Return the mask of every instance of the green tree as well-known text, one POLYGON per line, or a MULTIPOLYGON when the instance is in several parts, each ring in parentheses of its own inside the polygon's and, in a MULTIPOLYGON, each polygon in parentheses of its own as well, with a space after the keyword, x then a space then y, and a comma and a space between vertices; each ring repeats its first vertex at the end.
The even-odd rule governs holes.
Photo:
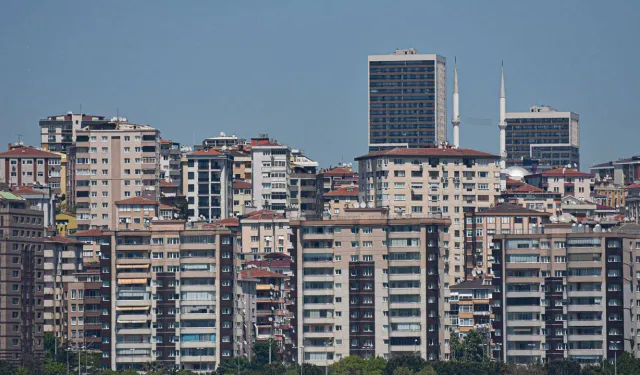
POLYGON ((434 368, 429 365, 428 365, 423 368, 423 369, 416 373, 416 375, 437 375, 436 370, 435 372, 434 368))
POLYGON ((239 367, 242 374, 253 366, 246 357, 240 357, 236 358, 225 359, 221 361, 217 369, 217 374, 222 375, 237 374, 238 369, 239 367))
POLYGON ((452 360, 462 360, 464 355, 464 349, 458 333, 456 332, 452 332, 450 336, 450 346, 451 356, 452 360))
POLYGON ((10 363, 11 362, 5 361, 0 361, 0 374, 13 374, 16 370, 15 366, 10 363))
POLYGON ((394 370, 393 375, 414 375, 415 373, 414 371, 406 367, 399 367, 394 370))
MULTIPOLYGON (((640 361, 627 352, 625 352, 618 356, 615 360, 617 364, 617 375, 635 375, 640 374, 640 361)), ((609 369, 612 370, 614 366, 609 363, 609 369)))
POLYGON ((31 371, 25 367, 21 367, 23 366, 19 367, 14 371, 13 375, 32 375, 31 371))
POLYGON ((575 362, 566 360, 560 361, 552 361, 547 364, 547 375, 581 375, 581 368, 579 364, 575 362))
POLYGON ((329 366, 329 374, 334 375, 365 375, 365 359, 361 357, 357 356, 348 356, 339 361, 334 363, 329 366))
POLYGON ((462 359, 473 362, 480 362, 486 359, 486 338, 481 335, 477 330, 471 329, 466 335, 462 343, 463 353, 463 357, 462 359))
POLYGON ((260 369, 269 363, 269 349, 271 346, 271 362, 278 362, 282 360, 282 354, 278 345, 277 341, 271 339, 267 341, 256 342, 254 345, 254 355, 252 363, 255 369, 260 369))
POLYGON ((66 374, 66 367, 64 364, 57 362, 52 361, 47 359, 44 365, 42 374, 45 375, 62 375, 66 374))
POLYGON ((386 374, 393 375, 395 370, 401 367, 405 367, 415 372, 422 370, 427 364, 425 360, 418 356, 401 356, 397 357, 394 357, 387 362, 386 369, 386 374))

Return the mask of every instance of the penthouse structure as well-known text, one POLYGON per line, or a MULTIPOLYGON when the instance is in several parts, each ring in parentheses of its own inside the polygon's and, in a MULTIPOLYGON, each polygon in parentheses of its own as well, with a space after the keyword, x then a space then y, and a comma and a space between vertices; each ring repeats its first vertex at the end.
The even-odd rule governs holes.
POLYGON ((49 116, 39 121, 41 140, 41 147, 46 150, 53 152, 60 152, 66 154, 74 144, 76 140, 76 132, 86 126, 97 124, 104 124, 111 120, 106 120, 104 116, 98 116, 69 112, 65 115, 59 115, 49 116))
POLYGON ((160 146, 158 130, 146 125, 140 125, 118 120, 118 121, 88 125, 76 131, 75 164, 75 199, 78 230, 82 231, 90 229, 114 229, 117 223, 116 218, 117 214, 114 202, 133 197, 141 197, 155 201, 159 201, 160 146))
POLYGON ((448 348, 441 345, 448 337, 444 329, 443 283, 443 244, 447 239, 450 220, 421 215, 396 215, 384 208, 354 208, 345 210, 344 215, 314 219, 309 217, 291 221, 293 236, 291 253, 295 266, 293 295, 296 313, 292 323, 295 328, 292 338, 296 346, 293 352, 295 361, 325 366, 350 355, 355 355, 367 358, 419 354, 423 359, 440 360, 448 348))
POLYGON ((583 200, 589 200, 594 188, 594 176, 589 173, 585 173, 575 169, 562 167, 549 170, 539 173, 527 175, 523 178, 527 183, 550 192, 561 194, 563 196, 570 195, 583 200))
POLYGON ((446 106, 447 102, 446 87, 446 58, 433 54, 419 54, 417 50, 411 48, 404 50, 396 50, 393 54, 383 55, 369 55, 368 60, 368 72, 369 90, 368 94, 369 112, 368 144, 369 142, 369 152, 398 147, 425 147, 447 141, 446 106))
POLYGON ((500 360, 517 363, 546 362, 566 359, 584 364, 598 364, 605 360, 612 361, 626 351, 638 354, 634 343, 638 330, 638 322, 631 318, 636 315, 638 295, 632 279, 639 256, 638 225, 628 224, 604 232, 598 224, 593 228, 564 224, 550 224, 542 229, 538 228, 525 233, 495 235, 493 242, 493 281, 495 288, 492 298, 494 316, 493 337, 500 360))
POLYGON ((359 164, 359 201, 369 206, 380 208, 387 207, 395 214, 437 214, 451 218, 452 222, 450 237, 442 245, 444 262, 445 288, 460 282, 464 279, 464 214, 468 212, 478 212, 492 207, 498 200, 504 184, 500 173, 499 156, 469 149, 443 147, 415 149, 399 148, 375 152, 356 158, 359 164))
POLYGON ((24 199, 9 192, 0 191, 0 283, 3 295, 0 299, 0 359, 17 366, 32 367, 42 360, 44 353, 44 256, 43 241, 45 237, 42 212, 29 209, 24 199))

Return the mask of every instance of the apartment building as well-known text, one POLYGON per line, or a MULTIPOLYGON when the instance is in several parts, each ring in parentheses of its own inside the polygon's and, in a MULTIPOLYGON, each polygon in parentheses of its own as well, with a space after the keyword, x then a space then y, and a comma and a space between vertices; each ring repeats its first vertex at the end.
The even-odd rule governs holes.
MULTIPOLYGON (((492 311, 492 307, 491 303, 493 292, 495 287, 491 278, 485 278, 479 277, 466 280, 459 284, 454 285, 450 287, 449 306, 448 314, 451 322, 450 328, 452 332, 456 332, 462 340, 467 334, 471 329, 481 332, 491 332, 495 316, 492 311)), ((495 346, 491 340, 491 334, 486 336, 487 351, 492 357, 495 346)))
POLYGON ((491 207, 497 202, 505 183, 500 174, 499 156, 469 149, 442 147, 440 148, 420 148, 416 149, 400 148, 370 153, 355 159, 359 164, 359 189, 360 201, 375 207, 387 207, 394 213, 419 214, 424 213, 439 214, 452 219, 451 233, 447 242, 443 243, 445 264, 443 268, 445 287, 461 282, 464 278, 464 213, 469 212, 478 212, 491 207))
POLYGON ((49 187, 43 186, 44 187, 36 186, 23 186, 12 189, 12 193, 21 197, 27 201, 28 208, 41 211, 43 212, 44 226, 47 228, 54 226, 55 221, 56 205, 58 201, 58 197, 49 187))
POLYGON ((287 146, 282 145, 266 136, 259 138, 252 138, 251 143, 252 174, 253 202, 258 211, 264 209, 278 211, 282 212, 291 207, 290 193, 288 185, 289 179, 291 172, 291 149, 287 146))
POLYGON ((108 239, 105 231, 97 229, 92 229, 85 231, 77 231, 68 235, 71 238, 78 240, 84 244, 82 254, 84 264, 94 264, 99 262, 101 246, 109 244, 108 239))
POLYGON ((232 167, 233 160, 231 156, 214 149, 204 149, 187 154, 186 186, 187 208, 187 217, 191 220, 201 220, 212 221, 218 219, 222 219, 232 216, 233 212, 232 167))
POLYGON ((465 274, 467 279, 472 279, 476 276, 487 275, 492 269, 493 258, 491 249, 493 237, 498 234, 511 234, 527 233, 537 226, 548 224, 550 213, 532 210, 518 205, 504 203, 483 211, 465 213, 465 274))
POLYGON ((149 229, 133 231, 129 230, 104 232, 107 244, 100 246, 100 262, 101 296, 112 296, 101 300, 101 309, 111 313, 102 317, 101 343, 99 349, 102 353, 102 367, 114 370, 142 370, 147 363, 155 361, 165 366, 202 373, 213 371, 221 360, 232 357, 234 352, 235 292, 235 235, 227 229, 207 224, 178 221, 153 221, 149 229))
POLYGON ((519 182, 517 186, 509 187, 509 182, 507 182, 507 190, 502 193, 501 198, 503 202, 521 206, 531 210, 544 211, 554 216, 558 214, 561 210, 561 197, 560 193, 550 192, 525 183, 519 182))
POLYGON ((496 288, 493 293, 492 303, 495 316, 493 339, 499 350, 499 359, 516 363, 546 362, 566 359, 584 364, 598 364, 605 360, 612 361, 626 351, 638 354, 637 340, 638 324, 636 319, 638 294, 632 278, 640 258, 639 227, 635 224, 628 224, 605 231, 598 225, 592 228, 567 224, 551 224, 525 233, 495 235, 493 242, 493 281, 496 288))
POLYGON ((588 200, 593 192, 594 188, 594 175, 580 171, 576 169, 566 168, 556 168, 539 173, 528 175, 524 177, 526 183, 550 192, 558 193, 563 196, 570 195, 575 196, 576 198, 588 200))
POLYGON ((528 112, 509 112, 505 113, 506 127, 506 138, 507 166, 516 165, 523 165, 523 159, 535 159, 540 169, 556 168, 569 165, 579 169, 580 165, 579 141, 579 115, 575 113, 557 111, 549 106, 531 106, 528 112))
POLYGON ((133 197, 141 197, 157 201, 159 200, 159 184, 160 162, 159 131, 149 126, 119 121, 88 125, 76 131, 75 163, 76 173, 75 199, 78 230, 82 231, 90 229, 114 229, 117 224, 117 209, 114 202, 133 197))
POLYGON ((351 164, 345 164, 337 167, 320 170, 316 177, 316 197, 317 201, 316 206, 318 210, 320 215, 324 209, 324 194, 337 189, 344 185, 356 185, 358 182, 358 173, 352 170, 351 164))
POLYGON ((256 309, 257 291, 258 279, 239 273, 236 282, 235 305, 235 322, 234 339, 235 341, 234 356, 240 357, 244 357, 250 360, 253 360, 253 344, 255 340, 256 309))
POLYGON ((234 148, 226 152, 233 156, 234 161, 233 166, 233 175, 234 181, 252 181, 252 170, 251 147, 248 145, 239 145, 234 148))
POLYGON ((252 187, 251 182, 245 181, 233 180, 233 216, 247 215, 249 211, 253 209, 252 194, 252 187))
POLYGON ((369 105, 368 124, 369 152, 398 147, 423 147, 447 141, 446 104, 447 100, 446 87, 446 58, 433 54, 419 54, 416 49, 397 49, 393 54, 383 55, 369 55, 368 60, 368 78, 369 84, 368 101, 369 105))
POLYGON ((159 178, 166 181, 171 181, 180 184, 182 181, 181 174, 182 170, 181 165, 181 161, 182 155, 180 143, 170 140, 160 139, 160 171, 159 178))
POLYGON ((303 151, 299 150, 291 150, 291 157, 292 159, 290 164, 291 168, 290 174, 288 180, 288 184, 291 209, 297 211, 298 215, 315 215, 317 202, 316 195, 316 179, 318 163, 305 156, 303 151))
POLYGON ((140 197, 134 197, 114 202, 116 209, 116 219, 117 225, 115 229, 120 230, 126 229, 135 230, 143 229, 149 226, 152 220, 157 220, 160 215, 158 202, 140 197))
POLYGON ((443 244, 447 239, 450 220, 423 214, 396 215, 385 208, 351 208, 341 216, 313 218, 308 217, 291 221, 294 265, 296 269, 292 281, 295 287, 292 293, 295 303, 295 318, 291 321, 296 330, 292 337, 296 346, 293 352, 296 361, 325 366, 346 357, 355 355, 369 358, 378 356, 388 358, 397 355, 414 355, 419 352, 422 358, 430 360, 442 359, 448 349, 443 343, 449 338, 444 328, 444 305, 443 244))
POLYGON ((103 285, 100 276, 100 267, 96 264, 87 267, 81 272, 77 272, 73 277, 72 281, 64 283, 63 298, 61 302, 63 309, 62 313, 65 318, 65 322, 63 334, 63 340, 68 343, 70 347, 82 350, 93 351, 99 350, 102 342, 102 324, 104 320, 102 306, 102 298, 101 289, 103 285))
POLYGON ((65 115, 53 115, 39 121, 41 140, 41 147, 46 150, 53 152, 67 153, 76 141, 76 132, 86 126, 94 124, 103 124, 109 122, 104 116, 96 116, 69 112, 65 115))
POLYGON ((83 270, 83 261, 82 257, 83 243, 79 241, 69 238, 57 236, 51 236, 44 239, 44 331, 52 333, 57 339, 59 343, 65 342, 67 338, 66 331, 68 327, 69 323, 65 314, 64 297, 65 285, 76 280, 75 274, 83 270))
POLYGON ((617 186, 633 184, 640 178, 640 155, 628 157, 597 164, 590 167, 590 171, 595 177, 596 181, 610 182, 617 186))
POLYGON ((614 208, 621 209, 626 206, 625 200, 627 192, 624 185, 617 185, 609 181, 598 181, 597 177, 596 177, 593 190, 593 199, 597 199, 599 204, 609 206, 614 208))
POLYGON ((290 234, 289 219, 282 214, 275 211, 263 210, 249 213, 249 216, 240 219, 239 223, 242 243, 241 252, 244 260, 257 260, 264 259, 268 254, 279 253, 287 253, 290 247, 290 234))
POLYGON ((632 221, 636 223, 640 223, 640 184, 633 184, 626 187, 626 216, 632 221))
POLYGON ((183 179, 181 177, 181 181, 174 181, 176 180, 169 181, 162 179, 159 181, 160 193, 160 203, 166 205, 176 207, 184 203, 186 199, 185 195, 183 193, 182 183, 183 179))
POLYGON ((3 295, 0 299, 0 360, 9 361, 12 365, 30 367, 43 359, 44 352, 44 265, 43 241, 45 237, 42 212, 29 209, 24 199, 9 192, 0 191, 0 283, 3 295))
POLYGON ((353 208, 355 204, 359 204, 358 202, 359 188, 356 186, 351 185, 347 186, 343 186, 335 190, 325 193, 323 197, 323 215, 343 215, 346 208, 353 208))
POLYGON ((0 183, 5 183, 10 187, 35 186, 51 187, 53 194, 60 194, 61 190, 61 159, 60 155, 32 147, 25 146, 21 143, 9 145, 8 151, 0 153, 0 183))

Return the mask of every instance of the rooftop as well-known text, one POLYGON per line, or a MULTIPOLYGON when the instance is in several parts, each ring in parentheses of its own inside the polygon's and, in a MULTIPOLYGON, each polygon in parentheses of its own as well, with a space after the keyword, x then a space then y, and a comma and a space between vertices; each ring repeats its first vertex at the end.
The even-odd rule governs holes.
POLYGON ((318 174, 320 175, 328 177, 339 176, 349 176, 353 177, 358 175, 358 173, 348 168, 342 167, 335 167, 333 168, 328 170, 320 173, 318 174))
POLYGON ((482 157, 499 159, 500 157, 497 155, 471 149, 457 148, 438 148, 434 147, 432 148, 395 148, 387 150, 383 150, 374 152, 355 158, 355 160, 361 160, 383 156, 398 157, 482 157))
POLYGON ((234 181, 233 184, 233 188, 236 189, 251 189, 252 187, 252 186, 251 182, 243 181, 234 181))
POLYGON ((285 216, 275 211, 267 210, 260 210, 251 213, 246 217, 242 219, 245 220, 258 220, 279 219, 285 219, 285 216))
POLYGON ((188 154, 189 156, 194 155, 223 155, 223 153, 219 151, 212 148, 208 148, 204 149, 192 152, 188 154))
POLYGON ((59 236, 53 236, 45 238, 44 242, 53 242, 57 243, 74 244, 83 244, 83 242, 79 241, 76 240, 71 238, 59 236))
POLYGON ((75 237, 95 237, 102 236, 106 235, 106 232, 102 230, 96 229, 89 229, 91 230, 82 231, 71 234, 70 236, 75 237))
POLYGON ((61 157, 60 155, 28 146, 18 146, 10 150, 0 153, 0 158, 5 157, 28 157, 49 158, 53 158, 60 159, 61 157))
POLYGON ((593 177, 593 174, 577 171, 579 170, 568 168, 557 168, 549 170, 539 173, 543 176, 548 177, 558 176, 575 177, 593 177))
POLYGON ((484 280, 486 279, 479 278, 475 278, 471 280, 467 280, 457 284, 450 286, 450 289, 454 290, 475 289, 491 289, 495 288, 491 285, 485 285, 484 280))
POLYGON ((266 270, 256 269, 247 269, 249 270, 244 270, 240 271, 240 277, 244 279, 245 278, 284 278, 288 277, 288 276, 270 271, 266 270))
POLYGON ((17 195, 49 195, 48 188, 44 188, 48 190, 37 190, 30 186, 20 186, 11 191, 17 195))
POLYGON ((226 219, 219 220, 215 223, 221 226, 230 227, 235 227, 239 226, 239 219, 237 218, 224 218, 226 219))
POLYGON ((359 193, 359 188, 356 186, 352 186, 348 185, 350 186, 343 186, 335 190, 328 192, 323 195, 325 197, 357 197, 359 193))
POLYGON ((534 210, 529 209, 522 206, 508 203, 503 203, 487 210, 476 212, 475 215, 482 216, 550 216, 550 214, 546 212, 542 212, 534 210))
POLYGON ((122 200, 116 201, 115 204, 118 205, 158 205, 160 204, 156 201, 140 197, 131 197, 133 198, 129 198, 122 200))

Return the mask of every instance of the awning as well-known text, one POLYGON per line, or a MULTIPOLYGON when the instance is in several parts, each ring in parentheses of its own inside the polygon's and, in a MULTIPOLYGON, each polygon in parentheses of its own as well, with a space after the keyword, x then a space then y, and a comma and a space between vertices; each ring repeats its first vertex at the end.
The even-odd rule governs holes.
POLYGON ((115 267, 118 269, 126 269, 145 268, 149 268, 149 264, 141 264, 137 265, 127 264, 122 264, 115 267))
POLYGON ((117 323, 145 323, 149 321, 147 320, 139 320, 141 319, 131 320, 127 319, 127 317, 118 317, 117 323))
POLYGON ((275 288, 271 285, 267 284, 260 284, 256 286, 256 290, 270 290, 275 288))
POLYGON ((117 306, 116 309, 118 311, 145 311, 149 309, 151 307, 149 306, 117 306))
POLYGON ((141 278, 143 279, 118 279, 118 285, 141 284, 145 284, 147 283, 147 279, 141 278))

